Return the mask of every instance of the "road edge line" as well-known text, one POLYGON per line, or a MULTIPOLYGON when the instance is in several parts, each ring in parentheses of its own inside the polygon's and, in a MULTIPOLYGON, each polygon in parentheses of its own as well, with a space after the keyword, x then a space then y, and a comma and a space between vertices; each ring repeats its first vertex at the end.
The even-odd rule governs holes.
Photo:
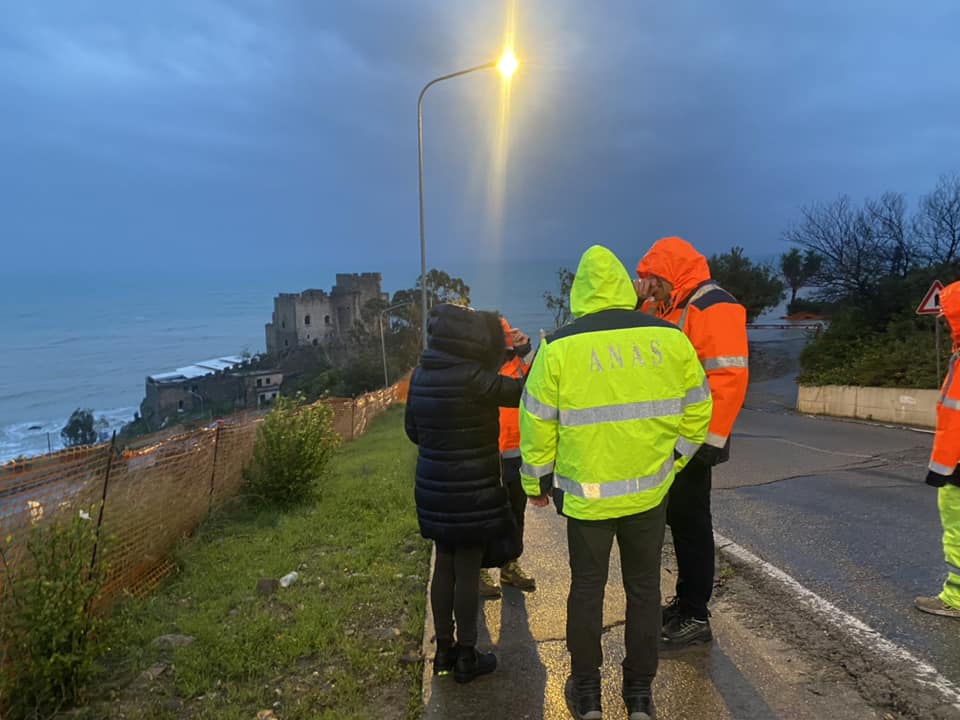
POLYGON ((803 603, 849 639, 873 652, 879 652, 896 658, 908 664, 909 670, 904 670, 904 674, 911 674, 918 683, 933 688, 947 703, 960 710, 960 688, 942 675, 931 665, 921 660, 904 648, 883 637, 880 633, 807 588, 782 570, 758 557, 745 548, 720 534, 714 533, 717 549, 721 554, 752 567, 770 579, 786 587, 803 603))

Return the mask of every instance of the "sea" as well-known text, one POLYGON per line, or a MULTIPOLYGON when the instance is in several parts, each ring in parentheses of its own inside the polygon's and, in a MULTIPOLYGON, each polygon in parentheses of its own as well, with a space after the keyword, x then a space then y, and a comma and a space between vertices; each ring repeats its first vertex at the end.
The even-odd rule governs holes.
MULTIPOLYGON (((382 272, 384 292, 413 287, 418 266, 381 268, 372 263, 360 266, 314 270, 299 268, 223 272, 171 271, 0 273, 0 434, 0 462, 20 456, 39 455, 62 447, 60 431, 75 408, 88 409, 105 421, 99 428, 102 439, 132 420, 145 393, 145 376, 221 356, 265 351, 265 324, 270 322, 275 294, 314 288, 330 290, 337 272, 382 272)), ((471 286, 471 304, 478 309, 497 309, 531 336, 554 325, 542 299, 546 290, 557 291, 556 270, 561 266, 575 268, 576 258, 545 261, 449 264, 443 268, 471 286)))

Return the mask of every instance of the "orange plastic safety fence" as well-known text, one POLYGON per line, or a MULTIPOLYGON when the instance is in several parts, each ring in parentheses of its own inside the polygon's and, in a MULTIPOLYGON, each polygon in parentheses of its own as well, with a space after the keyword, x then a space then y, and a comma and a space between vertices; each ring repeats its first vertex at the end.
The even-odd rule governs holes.
MULTIPOLYGON (((25 546, 31 527, 81 513, 93 523, 101 522, 96 560, 107 572, 101 608, 124 592, 141 595, 151 592, 163 577, 175 569, 171 553, 182 538, 191 534, 210 512, 223 506, 242 487, 243 469, 251 459, 258 429, 265 412, 244 412, 192 431, 139 439, 137 445, 116 453, 112 443, 61 451, 54 454, 14 461, 0 466, 0 545, 8 564, 25 563, 25 546)), ((390 387, 353 399, 334 398, 321 401, 334 409, 334 427, 344 440, 350 440, 364 433, 370 422, 392 404, 406 399, 409 375, 390 387)))

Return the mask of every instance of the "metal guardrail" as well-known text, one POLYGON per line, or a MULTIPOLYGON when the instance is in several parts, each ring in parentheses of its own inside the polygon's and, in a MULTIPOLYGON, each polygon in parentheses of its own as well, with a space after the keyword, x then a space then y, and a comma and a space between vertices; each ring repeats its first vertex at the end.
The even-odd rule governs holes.
POLYGON ((747 330, 798 329, 810 329, 819 331, 825 328, 826 323, 822 321, 805 321, 801 322, 775 323, 747 323, 747 330))

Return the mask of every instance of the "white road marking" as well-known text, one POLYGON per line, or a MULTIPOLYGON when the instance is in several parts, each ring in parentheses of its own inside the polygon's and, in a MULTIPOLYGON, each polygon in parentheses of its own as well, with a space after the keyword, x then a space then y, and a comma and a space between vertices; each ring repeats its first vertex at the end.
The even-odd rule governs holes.
POLYGON ((858 644, 872 651, 895 658, 903 663, 902 674, 911 675, 919 683, 937 691, 945 701, 960 710, 960 687, 941 675, 936 669, 918 658, 905 649, 886 639, 877 631, 803 586, 795 579, 778 568, 759 558, 746 549, 718 533, 714 533, 717 546, 720 551, 756 569, 771 579, 785 586, 803 603, 820 615, 847 637, 858 644))

